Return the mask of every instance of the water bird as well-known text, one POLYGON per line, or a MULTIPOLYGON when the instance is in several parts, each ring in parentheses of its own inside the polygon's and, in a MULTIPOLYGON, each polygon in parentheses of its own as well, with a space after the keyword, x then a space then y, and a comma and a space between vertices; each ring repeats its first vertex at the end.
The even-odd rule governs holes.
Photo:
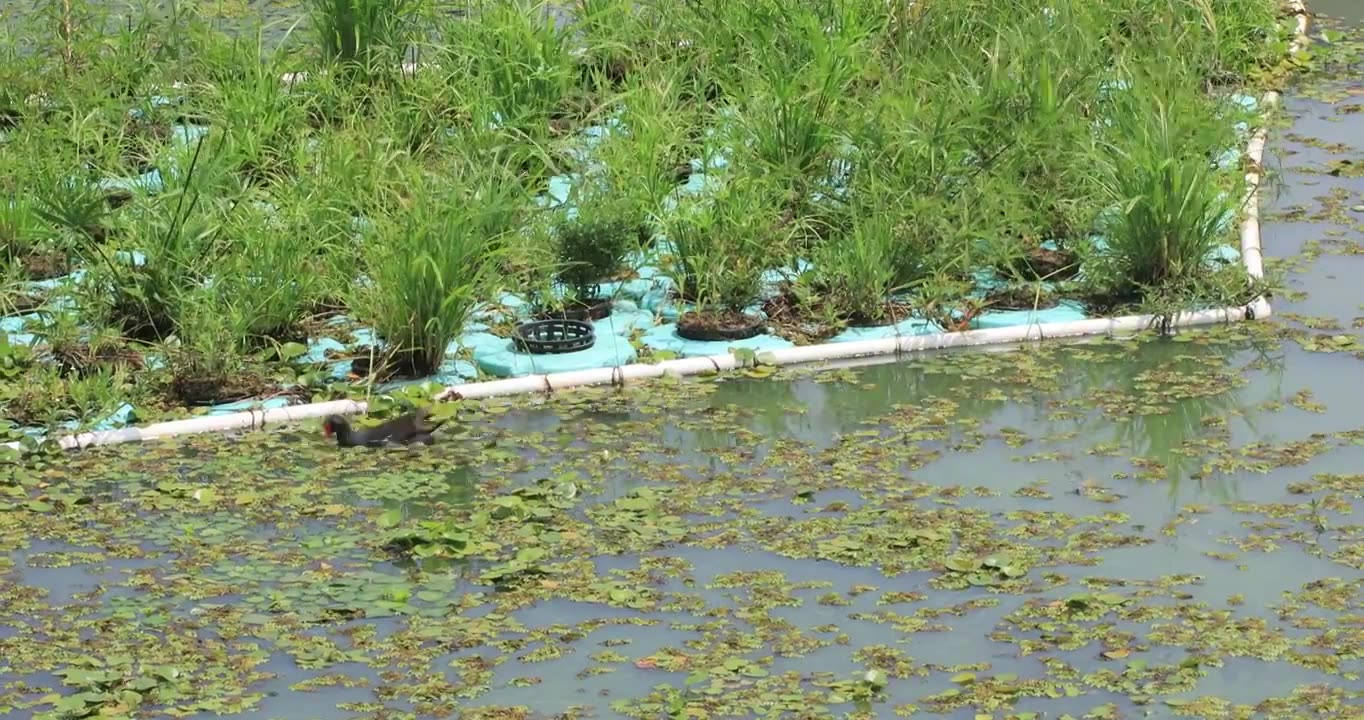
POLYGON ((419 444, 428 445, 435 441, 432 434, 447 420, 430 421, 428 409, 420 408, 413 412, 387 421, 377 426, 369 428, 354 428, 345 417, 338 415, 330 415, 323 422, 323 434, 329 438, 334 436, 339 447, 363 446, 372 447, 419 444))

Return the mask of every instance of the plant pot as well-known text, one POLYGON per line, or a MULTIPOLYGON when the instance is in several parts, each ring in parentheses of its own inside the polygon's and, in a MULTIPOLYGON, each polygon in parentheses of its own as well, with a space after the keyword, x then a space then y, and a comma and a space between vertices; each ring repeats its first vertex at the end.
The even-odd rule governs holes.
POLYGON ((189 406, 204 406, 241 401, 260 396, 270 386, 265 380, 252 374, 235 378, 222 376, 210 373, 201 375, 179 370, 173 377, 169 388, 177 399, 189 406))
POLYGON ((985 299, 988 310, 1007 311, 1020 311, 1043 310, 1053 308, 1059 304, 1059 300, 1053 294, 1044 292, 1039 295, 1035 289, 1027 287, 1013 287, 1000 289, 986 295, 985 299))
POLYGON ((410 350, 389 354, 377 354, 373 356, 366 355, 353 359, 351 363, 351 373, 360 378, 373 377, 374 381, 382 382, 397 378, 421 378, 434 373, 437 368, 427 368, 420 354, 410 350))
POLYGON ((911 309, 907 304, 889 301, 884 304, 884 312, 877 318, 873 319, 861 313, 851 313, 845 319, 848 327, 859 328, 885 327, 898 323, 911 317, 911 309))
POLYGON ((553 310, 546 310, 536 314, 535 320, 571 320, 583 322, 588 322, 602 319, 607 317, 611 314, 613 307, 613 301, 609 299, 594 298, 586 301, 577 302, 565 307, 553 310))
POLYGON ((595 342, 595 331, 590 323, 571 319, 550 319, 520 324, 513 333, 513 342, 519 351, 534 354, 560 354, 581 351, 592 347, 595 342))
POLYGON ((677 334, 685 339, 697 341, 733 341, 742 340, 757 336, 763 332, 766 320, 758 316, 733 310, 719 311, 689 311, 682 314, 677 320, 676 329, 677 334))
POLYGON ((1014 268, 1030 280, 1038 281, 1042 280, 1059 281, 1073 278, 1079 271, 1078 257, 1074 252, 1066 250, 1053 250, 1040 247, 1033 247, 1028 250, 1024 257, 1015 261, 1014 268))

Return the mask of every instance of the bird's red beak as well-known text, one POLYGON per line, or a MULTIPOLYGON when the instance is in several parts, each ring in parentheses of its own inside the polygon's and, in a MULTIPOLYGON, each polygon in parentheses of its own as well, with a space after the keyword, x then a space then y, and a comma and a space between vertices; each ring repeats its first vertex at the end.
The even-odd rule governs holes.
POLYGON ((329 438, 333 436, 334 430, 330 422, 324 422, 322 427, 324 434, 324 436, 329 438))

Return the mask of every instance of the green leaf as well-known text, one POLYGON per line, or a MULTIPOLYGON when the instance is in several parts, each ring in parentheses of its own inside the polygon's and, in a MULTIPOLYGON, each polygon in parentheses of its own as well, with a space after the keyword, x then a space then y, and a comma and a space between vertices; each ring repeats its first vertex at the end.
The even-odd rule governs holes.
POLYGON ((699 670, 689 675, 684 681, 684 685, 689 686, 704 682, 709 679, 709 674, 703 670, 699 670))
POLYGON ((154 689, 160 684, 156 678, 144 676, 139 676, 128 683, 128 687, 133 690, 142 691, 148 691, 154 689))
POLYGON ((59 713, 68 714, 82 713, 86 705, 86 700, 84 694, 63 697, 55 703, 54 710, 59 713))
POLYGON ((297 342, 286 342, 279 347, 278 352, 280 359, 285 361, 289 361, 304 355, 308 352, 307 346, 297 342))
POLYGON ((394 508, 386 511, 378 519, 377 524, 382 528, 390 528, 395 527, 401 523, 403 514, 400 509, 394 508))
POLYGON ((951 677, 950 682, 957 684, 970 684, 975 682, 977 678, 976 673, 964 672, 951 677))
POLYGON ((974 558, 967 558, 959 556, 954 556, 947 559, 944 564, 950 570, 963 573, 971 572, 979 568, 980 564, 978 560, 974 558))

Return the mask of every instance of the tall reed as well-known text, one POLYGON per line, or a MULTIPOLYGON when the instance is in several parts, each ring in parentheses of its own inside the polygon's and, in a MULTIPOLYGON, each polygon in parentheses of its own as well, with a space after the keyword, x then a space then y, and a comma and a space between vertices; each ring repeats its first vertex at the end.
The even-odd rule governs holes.
POLYGON ((415 36, 417 19, 424 8, 424 0, 308 0, 309 15, 324 57, 350 68, 368 72, 395 71, 415 36))
POLYGON ((1109 282, 1119 291, 1134 293, 1143 288, 1191 283, 1206 274, 1206 259, 1217 246, 1230 238, 1226 217, 1237 210, 1241 199, 1226 179, 1219 177, 1210 159, 1235 140, 1223 123, 1210 122, 1215 104, 1185 82, 1180 70, 1148 69, 1131 71, 1132 89, 1112 101, 1111 125, 1104 130, 1097 170, 1102 191, 1114 209, 1100 216, 1100 230, 1110 246, 1104 264, 1109 282))
POLYGON ((464 176, 451 189, 444 178, 428 177, 419 170, 411 170, 404 180, 406 187, 394 211, 375 219, 375 230, 366 241, 367 283, 360 285, 353 299, 361 319, 372 325, 386 344, 386 352, 391 358, 389 369, 405 375, 422 376, 436 371, 444 361, 448 344, 460 334, 476 305, 494 290, 498 255, 518 209, 519 192, 503 173, 466 167, 464 176))

